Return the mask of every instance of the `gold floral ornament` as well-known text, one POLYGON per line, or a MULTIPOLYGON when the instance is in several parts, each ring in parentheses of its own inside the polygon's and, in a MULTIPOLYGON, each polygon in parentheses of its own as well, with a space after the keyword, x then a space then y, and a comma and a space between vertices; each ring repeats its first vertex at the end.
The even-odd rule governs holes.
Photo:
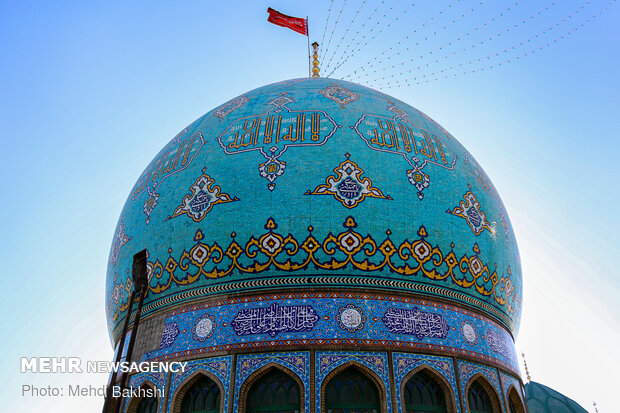
POLYGON ((166 218, 168 220, 182 215, 186 215, 196 222, 200 222, 215 205, 239 200, 236 196, 232 198, 227 193, 221 193, 221 189, 218 185, 213 186, 215 182, 209 175, 205 174, 207 168, 203 168, 202 174, 192 185, 190 189, 191 193, 184 197, 181 205, 177 207, 172 215, 166 218))
POLYGON ((496 232, 494 228, 490 226, 482 209, 481 206, 476 197, 471 190, 471 185, 469 185, 469 191, 467 191, 463 197, 465 201, 460 201, 459 206, 452 209, 448 209, 446 212, 465 219, 468 224, 475 235, 479 235, 486 229, 489 231, 495 236, 496 232))
POLYGON ((512 314, 517 306, 513 304, 518 301, 517 292, 509 281, 510 275, 499 278, 496 270, 490 270, 488 265, 481 260, 478 244, 473 245, 473 255, 464 254, 459 259, 454 252, 454 243, 450 244, 451 249, 445 252, 437 245, 433 246, 427 239, 429 235, 423 224, 417 231, 418 238, 411 241, 407 239, 398 244, 392 242, 390 229, 386 231, 387 237, 379 244, 369 235, 363 235, 356 230, 358 225, 353 216, 348 216, 343 224, 345 230, 337 234, 329 233, 322 239, 318 239, 313 235, 314 228, 309 225, 306 239, 298 239, 291 234, 284 235, 277 232, 278 225, 273 218, 269 218, 264 227, 266 231, 256 237, 252 235, 244 245, 236 241, 237 234, 233 231, 229 245, 223 248, 215 242, 208 244, 202 231, 198 230, 194 237, 195 245, 188 250, 184 250, 175 259, 170 248, 165 264, 158 259, 148 261, 147 266, 150 290, 154 293, 160 293, 169 289, 173 285, 189 285, 202 278, 222 278, 236 273, 245 275, 269 273, 269 278, 283 277, 291 272, 312 268, 336 275, 338 271, 348 270, 346 274, 352 269, 367 272, 385 271, 402 276, 435 280, 457 285, 465 289, 473 289, 480 295, 493 297, 496 303, 503 306, 509 298, 512 302, 509 310, 512 314))
POLYGON ((350 160, 350 154, 346 153, 346 160, 341 162, 333 171, 337 174, 328 176, 324 184, 318 186, 312 191, 308 190, 304 195, 332 195, 346 207, 350 209, 355 207, 367 197, 393 200, 389 195, 384 195, 380 189, 373 187, 370 179, 366 177, 361 178, 364 172, 357 164, 350 160))

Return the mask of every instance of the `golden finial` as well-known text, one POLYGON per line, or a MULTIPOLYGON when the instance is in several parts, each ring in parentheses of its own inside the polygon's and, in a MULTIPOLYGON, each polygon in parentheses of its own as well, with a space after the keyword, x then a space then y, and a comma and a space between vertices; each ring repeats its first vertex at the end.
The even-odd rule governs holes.
POLYGON ((315 43, 312 43, 313 52, 312 71, 312 77, 319 77, 319 68, 318 53, 318 49, 319 45, 317 42, 313 42, 315 43))
POLYGON ((525 369, 526 375, 528 381, 531 381, 531 379, 528 368, 527 363, 526 361, 524 352, 522 352, 522 355, 525 369))

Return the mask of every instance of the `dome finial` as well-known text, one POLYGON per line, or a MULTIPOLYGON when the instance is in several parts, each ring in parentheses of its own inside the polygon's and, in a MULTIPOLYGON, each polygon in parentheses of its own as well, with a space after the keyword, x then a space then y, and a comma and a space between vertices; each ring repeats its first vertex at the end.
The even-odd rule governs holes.
POLYGON ((525 355, 523 351, 522 353, 523 361, 525 369, 526 375, 528 381, 531 381, 531 379, 527 364, 525 357, 525 355))
POLYGON ((312 59, 313 59, 312 64, 312 77, 319 77, 319 68, 318 53, 318 49, 319 45, 317 42, 313 42, 315 43, 312 43, 313 52, 312 59))

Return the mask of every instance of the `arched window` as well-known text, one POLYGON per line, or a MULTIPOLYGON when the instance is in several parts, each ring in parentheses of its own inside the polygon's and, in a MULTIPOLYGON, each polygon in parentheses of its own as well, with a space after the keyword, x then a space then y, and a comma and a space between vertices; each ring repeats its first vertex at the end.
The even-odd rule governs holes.
POLYGON ((145 397, 140 400, 137 406, 136 413, 156 413, 157 411, 158 402, 157 397, 153 396, 145 397))
POLYGON ((220 413, 221 394, 220 389, 214 381, 204 375, 189 388, 183 397, 181 405, 181 413, 220 413))
POLYGON ((470 387, 468 393, 468 402, 471 413, 493 413, 493 407, 490 396, 480 383, 476 380, 470 387))
POLYGON ((515 406, 512 400, 513 399, 509 399, 509 412, 512 413, 517 413, 516 407, 515 406))
POLYGON ((248 392, 246 406, 246 413, 299 413, 301 404, 300 388, 298 384, 292 377, 277 369, 273 369, 272 371, 262 377, 253 384, 248 392))
POLYGON ((359 412, 368 413, 376 413, 380 412, 380 402, 379 393, 375 384, 355 368, 348 368, 331 379, 325 388, 325 408, 328 413, 355 413, 359 412))
POLYGON ((436 412, 447 413, 446 401, 444 393, 438 383, 430 377, 427 373, 420 371, 408 380, 404 388, 404 398, 405 408, 407 413, 427 413, 436 412))
POLYGON ((508 394, 508 402, 509 412, 512 413, 523 413, 525 412, 521 399, 518 394, 515 388, 511 387, 508 394))

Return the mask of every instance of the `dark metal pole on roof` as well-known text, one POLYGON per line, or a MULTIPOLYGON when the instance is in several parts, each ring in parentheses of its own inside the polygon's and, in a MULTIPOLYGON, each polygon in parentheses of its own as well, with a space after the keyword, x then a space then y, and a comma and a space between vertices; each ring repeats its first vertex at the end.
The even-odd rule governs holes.
MULTIPOLYGON (((128 308, 121 336, 118 345, 115 360, 116 363, 120 363, 122 355, 131 313, 133 308, 133 304, 135 300, 135 296, 136 292, 133 290, 130 296, 128 308)), ((117 371, 115 368, 112 373, 111 377, 106 390, 106 394, 102 413, 108 413, 110 407, 110 403, 112 399, 112 390, 116 381, 117 371)))
MULTIPOLYGON (((128 346, 126 360, 132 362, 133 349, 138 330, 143 302, 147 291, 148 278, 147 277, 147 251, 145 249, 133 255, 132 276, 134 288, 138 290, 139 297, 138 306, 136 312, 135 318, 133 323, 132 332, 128 346)), ((121 376, 120 385, 121 395, 116 405, 115 412, 119 413, 122 405, 123 399, 122 391, 126 388, 128 377, 128 372, 123 372, 121 376)))

